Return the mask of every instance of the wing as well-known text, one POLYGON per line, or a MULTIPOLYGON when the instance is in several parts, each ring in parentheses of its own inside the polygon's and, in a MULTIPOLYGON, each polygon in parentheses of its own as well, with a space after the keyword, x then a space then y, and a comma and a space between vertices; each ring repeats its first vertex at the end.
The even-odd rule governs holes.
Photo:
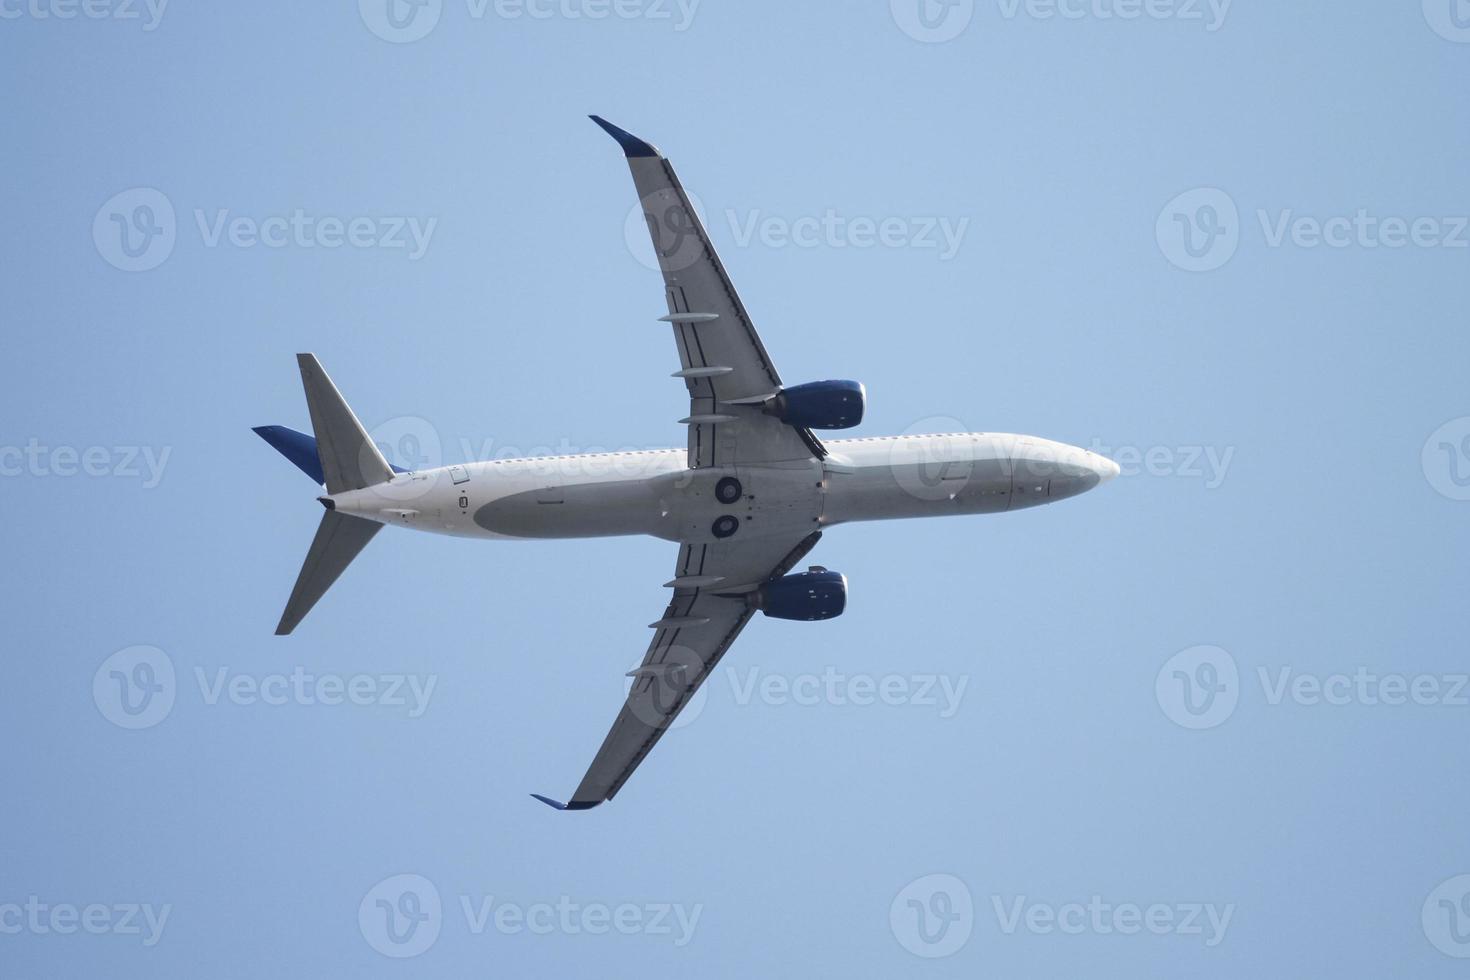
POLYGON ((641 666, 629 674, 633 679, 627 700, 572 799, 566 805, 538 794, 532 796, 560 810, 585 810, 613 798, 702 684, 753 615, 744 595, 766 581, 785 575, 815 546, 822 533, 814 532, 793 545, 789 539, 755 538, 738 543, 686 544, 680 547, 676 576, 669 584, 675 593, 661 620, 651 625, 656 631, 641 666))
POLYGON ((825 457, 826 451, 810 430, 790 426, 762 412, 760 406, 780 389, 781 380, 669 161, 654 147, 596 116, 590 117, 618 141, 625 152, 665 283, 669 314, 661 319, 671 323, 682 367, 674 376, 684 379, 690 396, 688 451, 688 466, 698 468, 825 457))

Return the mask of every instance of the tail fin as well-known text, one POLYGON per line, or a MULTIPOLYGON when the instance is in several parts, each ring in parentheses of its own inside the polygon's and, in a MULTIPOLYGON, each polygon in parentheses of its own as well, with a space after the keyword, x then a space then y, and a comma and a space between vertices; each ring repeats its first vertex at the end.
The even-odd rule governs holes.
POLYGON ((290 634, 383 525, 328 509, 324 514, 292 592, 275 632, 278 636, 290 634))
MULTIPOLYGON (((371 487, 391 480, 395 472, 372 441, 313 354, 298 354, 298 361, 315 438, 280 426, 257 427, 254 431, 327 490, 329 495, 371 487)), ((290 634, 383 525, 379 523, 338 512, 329 498, 320 498, 327 507, 276 630, 277 635, 290 634)))
POLYGON ((373 486, 391 480, 394 472, 370 438, 314 355, 304 353, 297 356, 316 443, 323 481, 329 494, 373 486))

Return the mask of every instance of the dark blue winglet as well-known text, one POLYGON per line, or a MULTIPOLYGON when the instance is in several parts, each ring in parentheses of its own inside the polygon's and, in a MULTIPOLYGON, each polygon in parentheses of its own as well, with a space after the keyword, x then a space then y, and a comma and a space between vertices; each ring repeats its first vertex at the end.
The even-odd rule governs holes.
POLYGON ((531 793, 532 797, 559 811, 579 811, 588 810, 599 805, 601 801, 593 802, 584 802, 574 801, 570 803, 563 803, 539 794, 531 793))
POLYGON ((596 115, 589 117, 616 140, 624 150, 626 156, 630 158, 645 157, 658 157, 662 155, 655 147, 596 115))

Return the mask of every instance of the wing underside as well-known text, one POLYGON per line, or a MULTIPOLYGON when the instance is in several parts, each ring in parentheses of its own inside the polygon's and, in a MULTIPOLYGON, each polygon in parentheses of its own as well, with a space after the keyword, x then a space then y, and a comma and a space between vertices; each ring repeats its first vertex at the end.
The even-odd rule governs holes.
MULTIPOLYGON (((786 424, 762 409, 781 389, 782 381, 669 161, 651 145, 595 116, 591 117, 623 147, 658 258, 668 311, 681 368, 673 375, 685 381, 689 396, 688 468, 764 468, 767 474, 825 457, 826 451, 810 431, 786 424)), ((699 689, 754 614, 748 597, 766 581, 783 576, 815 546, 821 532, 807 532, 803 529, 680 545, 672 596, 640 666, 633 671, 626 701, 572 799, 566 805, 537 794, 538 799, 560 809, 585 810, 613 798, 699 689)))
POLYGON ((819 440, 807 429, 790 426, 761 411, 760 404, 781 389, 782 381, 684 189, 668 159, 649 144, 594 116, 594 120, 623 146, 664 280, 668 314, 662 318, 671 324, 680 361, 678 376, 685 380, 689 396, 689 468, 737 465, 743 462, 822 458, 826 453, 819 440))
POLYGON ((652 625, 656 631, 641 665, 631 673, 632 683, 625 703, 572 799, 566 805, 538 795, 542 801, 562 809, 588 809, 614 797, 711 673, 754 613, 745 597, 764 582, 786 575, 815 546, 822 533, 813 532, 795 544, 775 539, 753 539, 740 543, 684 544, 680 548, 672 598, 660 620, 652 625))

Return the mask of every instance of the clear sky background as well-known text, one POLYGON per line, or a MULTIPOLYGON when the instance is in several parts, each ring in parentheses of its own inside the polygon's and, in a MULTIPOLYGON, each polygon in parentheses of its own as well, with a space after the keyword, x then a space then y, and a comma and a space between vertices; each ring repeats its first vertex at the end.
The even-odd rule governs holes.
POLYGON ((1064 16, 1000 0, 940 7, 705 0, 689 16, 668 0, 566 0, 543 17, 449 0, 388 19, 382 3, 112 6, 64 20, 65 0, 3 0, 5 385, 0 389, 7 681, 1 694, 0 973, 8 977, 607 976, 1461 976, 1470 947, 1467 726, 1465 601, 1470 485, 1467 307, 1470 12, 1441 2, 1297 4, 1074 3, 1064 16), (634 195, 619 149, 584 117, 594 111, 661 146, 705 208, 713 238, 785 379, 860 378, 871 401, 860 435, 961 428, 1032 433, 1113 454, 1126 475, 1091 495, 1017 515, 837 528, 812 556, 851 580, 848 613, 825 625, 756 620, 712 680, 698 715, 666 738, 614 802, 588 814, 554 814, 526 794, 569 794, 603 738, 665 600, 675 549, 656 539, 494 544, 384 531, 290 639, 270 635, 320 515, 312 484, 249 431, 252 424, 308 425, 293 354, 312 350, 397 459, 419 465, 496 455, 679 445, 685 402, 658 281, 624 235, 634 195), (370 704, 262 703, 254 687, 297 672, 371 693, 370 704), (270 247, 248 235, 300 210, 304 231, 270 247), (156 698, 129 716, 114 674, 145 682, 156 698), (372 246, 323 246, 356 217, 372 246), (435 686, 417 709, 393 676, 435 686), (169 911, 161 932, 118 906, 169 911), (433 229, 422 251, 399 223, 433 229))

